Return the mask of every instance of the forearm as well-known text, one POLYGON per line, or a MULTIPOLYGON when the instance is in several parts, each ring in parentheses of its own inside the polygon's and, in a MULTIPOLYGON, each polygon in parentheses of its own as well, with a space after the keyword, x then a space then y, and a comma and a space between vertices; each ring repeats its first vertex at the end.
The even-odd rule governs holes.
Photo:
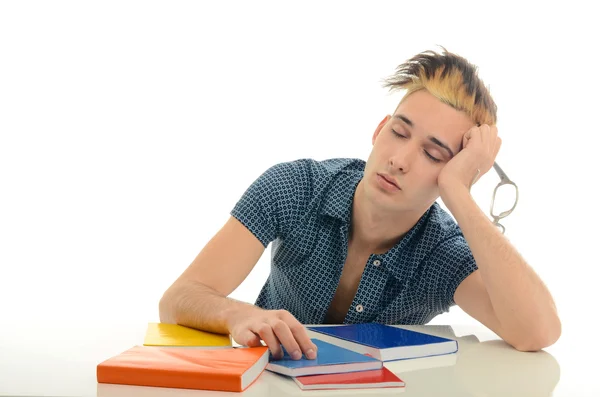
POLYGON ((445 191, 444 202, 457 221, 473 254, 500 326, 499 335, 516 347, 522 346, 526 349, 537 349, 553 343, 558 337, 561 328, 552 296, 542 281, 500 231, 485 215, 477 205, 465 187, 454 187, 445 191))
POLYGON ((161 322, 173 323, 220 334, 230 334, 230 320, 238 313, 249 310, 260 310, 256 306, 229 298, 223 296, 213 289, 200 283, 191 281, 185 281, 175 284, 166 292, 160 301, 159 312, 161 322))

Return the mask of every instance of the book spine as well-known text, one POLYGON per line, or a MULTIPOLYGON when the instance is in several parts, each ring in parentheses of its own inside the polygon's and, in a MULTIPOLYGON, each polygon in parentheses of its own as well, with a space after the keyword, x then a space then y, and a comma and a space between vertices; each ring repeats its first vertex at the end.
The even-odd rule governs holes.
POLYGON ((224 391, 241 392, 241 377, 236 375, 199 373, 195 372, 178 372, 165 370, 146 368, 120 367, 101 364, 97 366, 97 379, 98 383, 104 383, 143 386, 175 388, 203 390, 224 391))

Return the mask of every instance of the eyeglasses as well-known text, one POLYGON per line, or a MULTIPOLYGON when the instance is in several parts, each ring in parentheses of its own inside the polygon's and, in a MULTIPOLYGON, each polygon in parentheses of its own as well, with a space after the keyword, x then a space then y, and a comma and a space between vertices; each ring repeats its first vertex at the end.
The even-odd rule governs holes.
MULTIPOLYGON (((490 214, 493 219, 493 224, 499 228, 504 235, 505 227, 499 223, 500 220, 508 216, 515 208, 517 204, 519 195, 517 186, 514 182, 510 180, 506 174, 500 167, 496 162, 493 166, 497 173, 500 178, 500 181, 493 191, 493 195, 490 210, 490 214), (495 206, 496 202, 496 196, 499 188, 506 185, 510 185, 515 188, 514 195, 514 203, 511 208, 505 211, 500 212, 499 209, 508 207, 499 204, 495 206)), ((506 188, 501 190, 506 191, 506 188)))

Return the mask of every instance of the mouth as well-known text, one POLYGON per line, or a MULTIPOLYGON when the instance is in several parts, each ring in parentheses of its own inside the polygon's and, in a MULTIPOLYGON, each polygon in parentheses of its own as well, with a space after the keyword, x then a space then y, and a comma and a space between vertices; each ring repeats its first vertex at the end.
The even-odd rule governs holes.
POLYGON ((382 184, 387 185, 386 187, 395 189, 400 190, 402 190, 401 189, 392 178, 386 175, 381 174, 377 173, 378 178, 382 184))

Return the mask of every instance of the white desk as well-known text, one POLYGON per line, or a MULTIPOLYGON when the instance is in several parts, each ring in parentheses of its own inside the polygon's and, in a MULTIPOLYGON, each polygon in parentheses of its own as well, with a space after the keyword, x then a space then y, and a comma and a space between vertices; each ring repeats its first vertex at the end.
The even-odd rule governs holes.
POLYGON ((438 396, 600 396, 600 387, 593 378, 600 376, 593 368, 598 366, 595 362, 585 363, 586 351, 578 349, 568 341, 547 352, 525 353, 514 350, 483 327, 469 326, 407 326, 406 328, 424 331, 435 335, 456 337, 459 342, 459 352, 455 355, 386 363, 387 367, 400 376, 407 384, 405 389, 383 389, 328 391, 301 391, 292 380, 266 371, 245 393, 231 393, 102 384, 96 382, 96 364, 133 346, 142 343, 146 324, 134 327, 108 327, 91 329, 90 325, 57 325, 44 325, 45 331, 30 329, 20 331, 18 335, 0 331, 0 395, 33 396, 54 396, 155 397, 254 396, 258 397, 367 395, 438 396), (565 365, 568 369, 566 380, 560 373, 565 365))

